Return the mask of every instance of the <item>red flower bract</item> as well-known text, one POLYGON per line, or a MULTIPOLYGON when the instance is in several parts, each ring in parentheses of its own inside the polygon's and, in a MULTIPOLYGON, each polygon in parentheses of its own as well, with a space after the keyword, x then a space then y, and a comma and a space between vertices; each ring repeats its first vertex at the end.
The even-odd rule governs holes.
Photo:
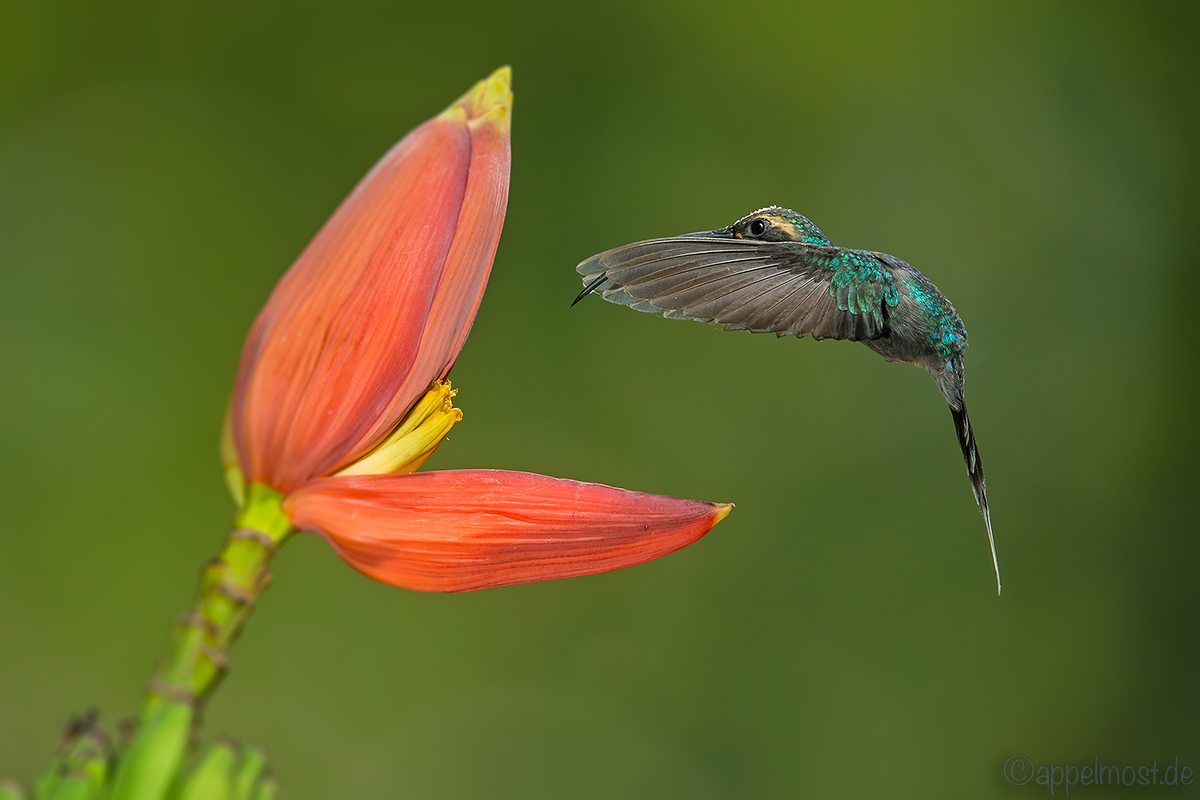
POLYGON ((373 448, 435 378, 445 375, 462 345, 485 286, 502 225, 509 176, 508 104, 485 91, 476 92, 406 136, 363 178, 277 286, 254 325, 245 346, 232 406, 233 430, 245 478, 285 492, 318 475, 330 474, 373 448))
POLYGON ((285 495, 282 507, 296 528, 321 534, 355 568, 381 581, 421 590, 456 591, 611 570, 657 557, 699 539, 731 508, 527 474, 489 470, 416 474, 336 474, 374 471, 409 472, 420 464, 460 414, 450 404, 451 391, 442 384, 466 338, 486 286, 504 218, 509 183, 511 94, 507 67, 476 86, 442 114, 412 131, 362 179, 278 284, 254 324, 244 348, 230 409, 232 440, 242 478, 285 495), (397 447, 399 461, 366 457, 387 438, 418 429, 421 447, 397 447), (413 409, 428 390, 430 400, 413 409))
POLYGON ((525 473, 490 470, 460 470, 396 476, 363 476, 316 480, 294 492, 283 505, 296 527, 322 533, 349 564, 370 577, 407 588, 428 591, 461 591, 602 572, 666 555, 702 537, 730 507, 633 492, 606 486, 525 473))

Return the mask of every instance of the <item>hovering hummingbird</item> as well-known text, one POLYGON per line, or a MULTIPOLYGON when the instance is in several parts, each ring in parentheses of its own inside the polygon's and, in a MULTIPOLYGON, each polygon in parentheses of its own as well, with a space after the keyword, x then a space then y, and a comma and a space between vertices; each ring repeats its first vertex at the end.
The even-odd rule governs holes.
POLYGON ((585 287, 572 304, 598 289, 604 300, 672 318, 719 323, 724 329, 860 341, 889 361, 901 361, 923 367, 934 379, 949 405, 976 501, 983 513, 1000 593, 1000 581, 983 470, 964 400, 963 354, 968 334, 953 306, 929 279, 905 262, 889 254, 837 247, 807 218, 789 209, 770 205, 718 230, 633 243, 597 254, 577 265, 585 287))

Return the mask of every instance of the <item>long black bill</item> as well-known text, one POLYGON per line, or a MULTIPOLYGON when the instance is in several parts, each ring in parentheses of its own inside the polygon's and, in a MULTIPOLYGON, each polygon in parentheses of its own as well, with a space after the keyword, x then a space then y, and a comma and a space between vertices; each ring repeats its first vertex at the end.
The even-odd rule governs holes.
MULTIPOLYGON (((626 251, 645 243, 640 242, 609 250, 591 257, 580 264, 577 269, 587 282, 584 288, 571 303, 571 308, 585 297, 603 286, 608 279, 602 265, 606 257, 626 251), (598 266, 600 271, 595 271, 598 266)), ((674 237, 672 239, 703 238, 711 238, 726 239, 733 238, 732 227, 727 227, 718 230, 689 233, 674 237)))
POLYGON ((607 280, 607 276, 604 272, 598 276, 586 286, 573 301, 570 305, 571 308, 586 296, 598 288, 607 280))

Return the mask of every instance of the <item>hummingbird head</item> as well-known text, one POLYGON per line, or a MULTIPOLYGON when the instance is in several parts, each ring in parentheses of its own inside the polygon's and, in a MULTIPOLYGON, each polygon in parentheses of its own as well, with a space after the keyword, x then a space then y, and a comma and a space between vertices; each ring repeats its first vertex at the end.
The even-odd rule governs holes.
POLYGON ((795 241, 808 244, 830 246, 831 242, 809 219, 792 210, 776 206, 768 206, 744 217, 722 232, 735 238, 769 242, 795 241))

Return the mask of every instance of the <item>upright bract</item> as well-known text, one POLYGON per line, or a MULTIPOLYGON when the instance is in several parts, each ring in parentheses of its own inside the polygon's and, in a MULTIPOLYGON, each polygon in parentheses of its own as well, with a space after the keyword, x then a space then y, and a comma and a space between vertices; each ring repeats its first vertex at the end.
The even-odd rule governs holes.
POLYGON ((232 402, 233 433, 245 478, 283 492, 350 464, 380 442, 434 380, 445 376, 462 346, 485 287, 500 234, 508 192, 510 155, 508 70, 501 70, 441 114, 407 135, 359 183, 276 287, 247 338, 232 402))

